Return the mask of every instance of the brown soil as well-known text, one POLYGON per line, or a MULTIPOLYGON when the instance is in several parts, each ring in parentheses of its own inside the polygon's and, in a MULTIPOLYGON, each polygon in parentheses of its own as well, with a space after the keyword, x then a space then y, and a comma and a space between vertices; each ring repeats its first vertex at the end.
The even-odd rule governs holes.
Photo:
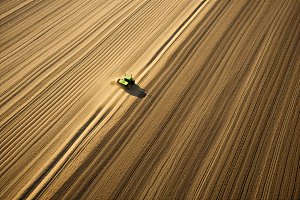
POLYGON ((0 3, 0 199, 218 199, 300 199, 300 11, 300 0, 255 0, 233 1, 227 0, 177 1, 129 1, 117 0, 99 1, 5 0, 0 3), (116 85, 116 80, 123 77, 124 73, 132 74, 137 83, 129 91, 116 85))

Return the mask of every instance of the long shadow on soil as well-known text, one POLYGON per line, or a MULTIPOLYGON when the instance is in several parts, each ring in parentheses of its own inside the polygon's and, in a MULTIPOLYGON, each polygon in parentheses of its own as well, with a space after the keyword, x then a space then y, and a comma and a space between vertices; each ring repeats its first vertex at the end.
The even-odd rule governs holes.
POLYGON ((141 88, 137 85, 135 84, 130 86, 132 87, 129 89, 127 89, 123 88, 124 91, 129 94, 133 96, 135 96, 139 98, 144 98, 146 95, 145 90, 141 88))

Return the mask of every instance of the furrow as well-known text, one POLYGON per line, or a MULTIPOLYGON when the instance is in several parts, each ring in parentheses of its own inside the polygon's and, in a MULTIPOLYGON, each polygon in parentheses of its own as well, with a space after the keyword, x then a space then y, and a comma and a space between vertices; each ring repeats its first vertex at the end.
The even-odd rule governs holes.
MULTIPOLYGON (((199 185, 196 193, 202 195, 199 197, 203 197, 205 188, 203 188, 204 181, 208 179, 209 172, 212 170, 213 164, 217 159, 218 157, 218 153, 220 152, 221 144, 225 144, 227 143, 226 139, 227 133, 232 132, 233 131, 229 129, 235 128, 234 127, 237 122, 238 116, 240 116, 243 106, 248 95, 249 95, 250 89, 254 83, 256 77, 258 72, 261 67, 261 63, 264 57, 267 52, 269 45, 265 45, 264 50, 260 57, 260 60, 253 71, 247 84, 246 88, 243 93, 237 106, 232 116, 224 133, 208 166, 199 185)), ((254 58, 255 52, 257 52, 260 44, 261 44, 263 40, 266 36, 267 31, 271 25, 271 23, 267 23, 267 26, 264 27, 264 31, 262 31, 252 47, 242 66, 242 67, 247 66, 252 62, 254 58)))

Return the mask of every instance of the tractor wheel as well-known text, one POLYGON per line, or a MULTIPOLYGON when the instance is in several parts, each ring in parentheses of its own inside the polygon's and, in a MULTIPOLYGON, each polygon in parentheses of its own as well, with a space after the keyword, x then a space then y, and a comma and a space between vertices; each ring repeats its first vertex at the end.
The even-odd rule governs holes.
POLYGON ((120 79, 118 79, 117 82, 118 85, 120 80, 120 79))
POLYGON ((132 84, 128 84, 127 87, 127 89, 130 89, 131 85, 132 84))

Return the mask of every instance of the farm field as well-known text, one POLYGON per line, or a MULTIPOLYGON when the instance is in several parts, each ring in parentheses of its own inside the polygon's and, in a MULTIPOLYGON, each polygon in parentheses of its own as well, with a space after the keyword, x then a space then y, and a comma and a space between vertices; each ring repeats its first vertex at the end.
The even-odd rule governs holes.
POLYGON ((248 0, 236 1, 228 0, 174 1, 106 0, 97 1, 79 0, 20 0, 14 1, 2 0, 0 7, 0 199, 300 199, 300 0, 248 0), (124 78, 124 74, 133 76, 135 83, 129 90, 117 84, 117 79, 124 78))

